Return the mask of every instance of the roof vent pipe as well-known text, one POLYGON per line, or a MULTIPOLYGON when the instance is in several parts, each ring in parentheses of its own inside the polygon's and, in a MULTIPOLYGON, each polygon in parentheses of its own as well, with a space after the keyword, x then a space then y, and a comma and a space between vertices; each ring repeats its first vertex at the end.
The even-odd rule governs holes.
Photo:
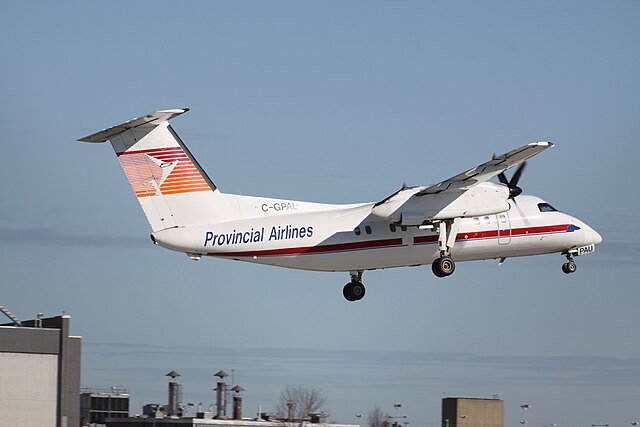
POLYGON ((227 419, 226 412, 226 400, 227 386, 224 380, 225 377, 229 377, 227 373, 222 370, 213 375, 220 378, 220 381, 217 382, 216 395, 216 419, 227 419))
POLYGON ((167 416, 175 416, 179 415, 179 410, 181 402, 181 385, 176 382, 174 378, 181 376, 180 374, 175 371, 172 371, 165 375, 171 377, 168 386, 168 401, 167 416))
POLYGON ((240 394, 244 389, 238 385, 236 385, 230 390, 234 392, 233 401, 233 420, 242 420, 242 397, 240 394))

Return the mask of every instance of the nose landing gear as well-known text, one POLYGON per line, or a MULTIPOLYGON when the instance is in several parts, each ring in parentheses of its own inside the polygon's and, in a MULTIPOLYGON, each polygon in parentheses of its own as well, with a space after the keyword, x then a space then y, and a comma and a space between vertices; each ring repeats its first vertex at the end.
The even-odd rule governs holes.
POLYGON ((569 274, 573 273, 577 270, 577 266, 571 253, 567 253, 566 255, 567 259, 567 262, 562 265, 562 270, 565 274, 569 274))

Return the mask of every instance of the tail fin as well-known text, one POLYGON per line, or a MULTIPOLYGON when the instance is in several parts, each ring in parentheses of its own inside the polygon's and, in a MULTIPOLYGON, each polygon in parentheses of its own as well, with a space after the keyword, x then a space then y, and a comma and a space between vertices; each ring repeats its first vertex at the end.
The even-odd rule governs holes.
POLYGON ((168 228, 208 222, 215 219, 214 212, 219 211, 223 202, 221 194, 168 123, 169 120, 188 111, 188 109, 174 109, 154 112, 93 134, 79 140, 87 142, 103 142, 110 141, 128 179, 153 231, 157 231, 168 228))

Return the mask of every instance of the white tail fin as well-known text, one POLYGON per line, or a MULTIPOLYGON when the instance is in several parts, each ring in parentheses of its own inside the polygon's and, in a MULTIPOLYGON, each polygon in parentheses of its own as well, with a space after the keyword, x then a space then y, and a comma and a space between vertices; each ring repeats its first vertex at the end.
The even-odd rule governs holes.
POLYGON ((110 141, 153 231, 169 228, 204 223, 219 220, 225 205, 224 198, 168 123, 169 120, 188 111, 187 108, 154 112, 80 139, 86 142, 101 142, 110 141))

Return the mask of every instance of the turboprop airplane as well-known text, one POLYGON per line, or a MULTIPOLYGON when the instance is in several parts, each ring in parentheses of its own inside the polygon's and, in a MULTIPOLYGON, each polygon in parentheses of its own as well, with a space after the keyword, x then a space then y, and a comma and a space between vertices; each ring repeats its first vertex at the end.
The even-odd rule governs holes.
POLYGON ((394 267, 430 264, 436 277, 446 277, 454 272, 456 261, 499 259, 501 264, 506 258, 558 253, 567 257, 561 269, 567 274, 576 272, 575 256, 592 253, 602 240, 599 234, 582 221, 559 211, 540 198, 523 194, 518 183, 528 159, 553 146, 551 142, 536 142, 524 145, 434 185, 403 187, 393 194, 377 202, 338 205, 227 194, 221 192, 204 171, 168 122, 189 109, 175 109, 154 112, 79 139, 88 142, 110 141, 151 227, 151 239, 154 244, 186 254, 195 261, 207 256, 306 270, 348 272, 352 280, 343 287, 343 296, 350 301, 362 299, 366 291, 361 279, 364 271, 394 267), (511 179, 506 179, 505 170, 518 166, 511 179), (496 176, 500 183, 488 182, 496 176))

